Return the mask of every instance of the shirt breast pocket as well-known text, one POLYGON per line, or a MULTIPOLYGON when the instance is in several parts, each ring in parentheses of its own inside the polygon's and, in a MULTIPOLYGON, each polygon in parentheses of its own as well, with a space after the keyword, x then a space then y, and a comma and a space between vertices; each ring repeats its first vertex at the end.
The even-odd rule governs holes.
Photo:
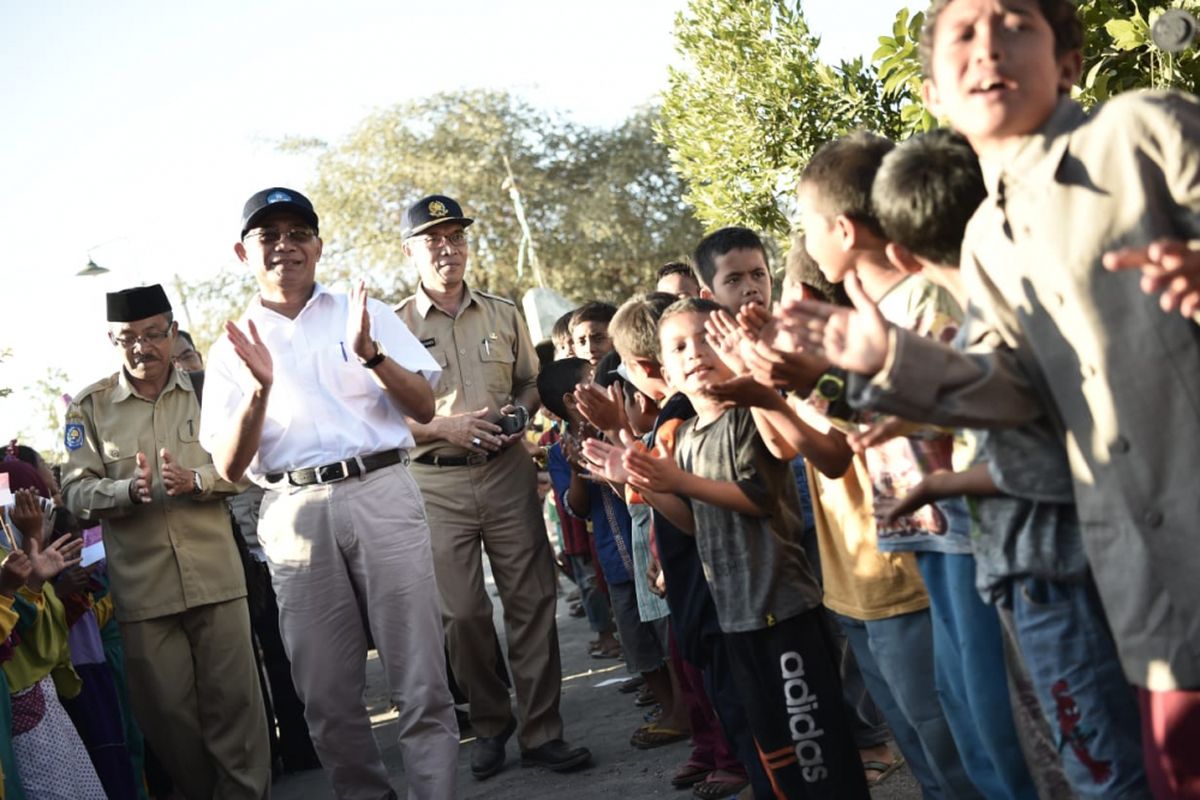
POLYGON ((494 394, 511 394, 513 383, 513 367, 515 363, 515 356, 513 352, 511 343, 499 338, 495 339, 488 338, 479 345, 479 356, 483 369, 488 391, 494 394))
POLYGON ((321 389, 338 398, 354 398, 371 396, 380 390, 373 380, 370 371, 363 367, 348 345, 340 342, 319 348, 314 355, 319 380, 321 384, 321 389))
POLYGON ((106 477, 114 479, 124 479, 132 477, 136 470, 136 455, 138 451, 138 445, 136 438, 116 440, 105 439, 100 442, 100 456, 103 463, 106 477))

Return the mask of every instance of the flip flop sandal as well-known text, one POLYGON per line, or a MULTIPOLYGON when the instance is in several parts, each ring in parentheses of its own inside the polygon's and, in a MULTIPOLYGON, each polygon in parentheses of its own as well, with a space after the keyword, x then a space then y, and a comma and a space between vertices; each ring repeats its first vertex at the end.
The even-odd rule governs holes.
POLYGON ((688 761, 678 769, 671 779, 672 785, 676 788, 686 788, 704 780, 715 771, 713 767, 693 761, 688 761))
POLYGON ((640 674, 623 682, 618 688, 618 692, 625 694, 630 694, 639 690, 644 684, 644 679, 640 674))
POLYGON ((654 705, 658 702, 654 696, 653 692, 647 687, 642 687, 635 699, 635 707, 646 707, 654 705))
POLYGON ((880 785, 889 777, 904 765, 904 759, 900 756, 896 754, 890 764, 875 760, 864 761, 863 766, 864 772, 868 770, 878 772, 878 776, 874 778, 868 778, 867 782, 869 787, 874 787, 880 785))
POLYGON ((598 648, 590 651, 591 657, 598 659, 619 659, 623 656, 619 645, 608 649, 598 648))
POLYGON ((701 782, 694 784, 692 788, 693 795, 701 800, 724 800, 741 792, 750 783, 747 779, 728 773, 714 771, 701 782))
POLYGON ((666 727, 661 727, 657 723, 637 729, 633 734, 630 741, 631 745, 639 749, 651 749, 685 740, 691 737, 688 732, 666 727))

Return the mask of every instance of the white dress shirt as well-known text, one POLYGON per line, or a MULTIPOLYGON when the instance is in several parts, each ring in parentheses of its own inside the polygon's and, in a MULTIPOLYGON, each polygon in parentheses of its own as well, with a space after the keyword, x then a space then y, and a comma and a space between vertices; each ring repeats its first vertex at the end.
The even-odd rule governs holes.
MULTIPOLYGON (((416 443, 404 415, 355 355, 347 338, 348 295, 330 292, 318 282, 310 299, 294 320, 264 307, 256 296, 239 321, 239 327, 248 334, 248 321, 253 321, 272 358, 274 374, 259 448, 246 473, 255 483, 264 484, 266 474, 314 466, 396 448, 410 448, 416 443)), ((225 335, 212 346, 206 373, 200 432, 201 443, 211 453, 216 442, 227 434, 245 394, 254 388, 250 374, 225 335)), ((442 370, 398 316, 380 301, 368 300, 371 336, 381 343, 386 354, 406 369, 420 373, 435 387, 442 370)))

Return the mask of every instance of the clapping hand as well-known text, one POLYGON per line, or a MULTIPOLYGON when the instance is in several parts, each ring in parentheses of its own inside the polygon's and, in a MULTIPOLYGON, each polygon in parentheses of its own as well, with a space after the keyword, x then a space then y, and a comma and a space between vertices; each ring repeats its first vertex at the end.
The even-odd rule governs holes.
POLYGON ((582 449, 583 458, 593 474, 613 483, 622 484, 628 482, 629 477, 623 463, 623 457, 626 447, 599 439, 588 439, 583 442, 582 449))
POLYGON ((651 451, 641 448, 629 447, 624 452, 622 462, 629 478, 628 483, 638 490, 660 493, 677 493, 683 472, 671 456, 666 454, 660 446, 651 451))
POLYGON ((870 377, 879 372, 884 366, 888 351, 888 324, 878 309, 877 305, 867 297, 856 274, 852 272, 845 278, 845 289, 854 305, 852 309, 806 300, 788 302, 782 306, 780 320, 782 326, 796 336, 802 348, 827 359, 835 366, 870 377))
POLYGON ((705 329, 708 340, 717 354, 729 369, 736 375, 744 375, 747 371, 744 357, 741 352, 750 348, 751 344, 745 333, 728 313, 722 309, 711 313, 705 321, 705 329))
POLYGON ((167 449, 163 448, 160 452, 160 456, 162 463, 161 473, 164 487, 169 496, 191 495, 195 490, 195 472, 190 469, 183 468, 176 462, 167 449))
POLYGON ((232 322, 226 322, 225 331, 236 354, 246 367, 253 380, 260 389, 269 389, 273 381, 273 361, 269 351, 258 334, 255 324, 252 320, 248 322, 248 336, 232 322))
POLYGON ((346 340, 360 360, 369 360, 377 354, 377 349, 371 337, 371 321, 367 306, 368 294, 365 287, 365 282, 360 279, 350 290, 348 297, 348 312, 347 317, 346 340))
POLYGON ((39 543, 44 539, 49 520, 42 507, 40 496, 30 489, 18 489, 14 494, 14 504, 9 514, 10 519, 22 535, 24 542, 35 540, 39 543))
POLYGON ((151 488, 152 484, 152 475, 146 454, 140 451, 136 454, 135 463, 135 472, 129 485, 129 497, 135 504, 147 504, 152 502, 151 488))
POLYGON ((574 394, 580 413, 584 419, 601 431, 617 431, 625 429, 628 425, 625 413, 623 393, 618 383, 611 384, 606 388, 594 383, 582 383, 576 386, 574 394))

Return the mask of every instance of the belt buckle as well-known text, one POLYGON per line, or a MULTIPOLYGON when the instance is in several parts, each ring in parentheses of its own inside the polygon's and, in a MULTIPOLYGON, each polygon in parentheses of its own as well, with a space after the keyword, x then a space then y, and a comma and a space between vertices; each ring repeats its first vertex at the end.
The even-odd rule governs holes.
POLYGON ((487 463, 489 457, 487 454, 471 452, 467 454, 466 459, 467 466, 480 466, 487 463))
POLYGON ((348 466, 346 461, 341 461, 317 467, 314 472, 315 484, 319 485, 337 482, 345 479, 349 474, 348 466), (334 472, 335 469, 337 474, 326 476, 327 472, 334 472))

